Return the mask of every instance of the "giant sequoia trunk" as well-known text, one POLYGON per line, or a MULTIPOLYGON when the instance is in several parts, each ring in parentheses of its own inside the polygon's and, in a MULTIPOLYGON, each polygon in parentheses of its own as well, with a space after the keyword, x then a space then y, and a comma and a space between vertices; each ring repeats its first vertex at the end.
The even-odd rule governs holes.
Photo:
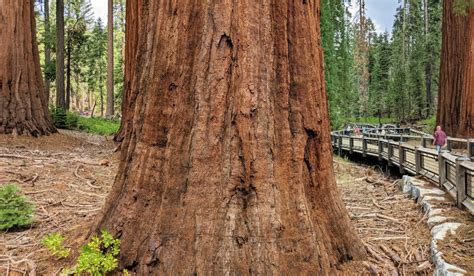
POLYGON ((107 103, 106 116, 111 119, 114 115, 114 55, 113 38, 114 38, 113 34, 114 30, 113 21, 114 21, 113 16, 113 0, 108 0, 108 41, 107 64, 107 103))
POLYGON ((0 0, 0 134, 14 134, 38 136, 56 132, 49 116, 46 93, 40 69, 38 48, 36 40, 35 19, 34 14, 33 1, 0 0))
POLYGON ((454 0, 444 0, 443 29, 443 37, 441 59, 440 86, 437 119, 437 123, 443 127, 449 135, 460 137, 474 137, 474 54, 473 50, 474 46, 474 9, 471 9, 464 14, 456 13, 453 9, 454 0))
POLYGON ((136 62, 139 37, 139 32, 138 27, 144 16, 141 10, 143 5, 143 0, 126 0, 126 26, 125 33, 126 39, 124 60, 125 58, 124 83, 124 88, 122 102, 122 116, 120 128, 114 138, 115 142, 122 142, 125 136, 126 128, 132 123, 132 112, 136 97, 136 92, 132 95, 131 85, 134 73, 133 63, 136 62))
POLYGON ((121 239, 120 263, 124 267, 141 275, 213 275, 231 274, 332 275, 343 261, 365 258, 365 251, 353 228, 337 188, 333 174, 327 101, 324 84, 322 52, 320 45, 319 22, 319 1, 276 0, 272 1, 143 1, 138 8, 143 14, 136 30, 139 35, 137 58, 132 63, 131 95, 136 97, 128 112, 132 121, 125 131, 119 172, 101 218, 96 229, 107 229, 121 239))

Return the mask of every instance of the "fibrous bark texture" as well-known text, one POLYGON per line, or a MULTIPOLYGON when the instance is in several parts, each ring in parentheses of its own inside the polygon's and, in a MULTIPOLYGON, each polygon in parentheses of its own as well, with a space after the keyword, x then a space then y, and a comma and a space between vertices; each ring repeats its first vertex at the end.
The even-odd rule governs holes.
POLYGON ((437 123, 445 129, 448 135, 459 137, 474 137, 474 29, 474 9, 467 10, 465 15, 453 10, 453 5, 456 0, 445 0, 443 6, 444 10, 443 19, 443 37, 441 59, 440 88, 438 104, 437 123))
POLYGON ((0 124, 0 133, 37 136, 52 133, 55 129, 49 116, 47 105, 46 91, 44 85, 40 68, 38 48, 36 40, 35 21, 33 5, 33 1, 0 0, 0 124))
POLYGON ((64 0, 56 0, 56 106, 67 110, 66 99, 65 86, 64 75, 65 71, 64 60, 65 55, 64 34, 64 0))
POLYGON ((109 119, 114 116, 114 48, 113 44, 114 36, 114 12, 113 14, 114 7, 113 0, 108 0, 108 28, 107 26, 108 32, 108 42, 107 65, 107 103, 106 115, 109 119))
POLYGON ((131 85, 135 69, 132 65, 136 62, 137 56, 137 52, 139 37, 139 29, 140 22, 144 22, 143 17, 145 16, 141 10, 143 6, 143 0, 126 0, 126 23, 125 34, 126 38, 125 45, 125 53, 124 57, 125 61, 124 80, 124 89, 122 103, 122 115, 120 128, 113 139, 117 142, 122 142, 125 135, 125 129, 132 123, 132 114, 136 97, 136 92, 132 95, 131 85))
POLYGON ((131 92, 136 97, 130 111, 132 122, 126 129, 118 175, 96 230, 105 228, 121 239, 120 264, 139 275, 219 275, 228 274, 333 275, 339 264, 352 259, 364 259, 365 251, 351 224, 334 179, 319 27, 319 1, 274 0, 267 1, 142 1, 138 9, 144 13, 138 26, 138 51, 132 67, 131 92))

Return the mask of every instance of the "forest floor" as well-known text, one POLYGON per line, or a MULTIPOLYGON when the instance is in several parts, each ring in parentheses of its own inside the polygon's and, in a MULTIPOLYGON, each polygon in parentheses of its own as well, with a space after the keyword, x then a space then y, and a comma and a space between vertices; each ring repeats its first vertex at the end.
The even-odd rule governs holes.
MULTIPOLYGON (((430 261, 430 246, 431 235, 421 208, 414 200, 403 194, 400 190, 396 179, 389 179, 380 171, 373 167, 364 167, 335 156, 334 164, 337 181, 350 215, 352 221, 368 252, 369 261, 362 264, 365 270, 362 274, 385 275, 433 275, 433 266, 430 261)), ((353 271, 356 264, 352 264, 345 271, 353 271)))
POLYGON ((41 240, 45 235, 58 232, 67 237, 66 247, 78 248, 82 245, 95 218, 102 206, 114 180, 118 162, 118 153, 114 153, 115 146, 111 139, 106 137, 69 131, 62 131, 61 133, 39 138, 0 136, 0 184, 9 183, 17 184, 36 207, 35 222, 30 229, 19 231, 0 233, 0 275, 22 275, 26 272, 30 275, 55 275, 63 267, 67 266, 68 262, 55 260, 51 255, 41 244, 41 240))
MULTIPOLYGON (((59 134, 38 138, 0 136, 0 184, 11 183, 17 184, 36 206, 35 222, 29 229, 0 233, 0 275, 56 275, 63 268, 71 265, 71 260, 56 261, 41 244, 42 238, 48 234, 58 232, 67 237, 66 246, 77 249, 84 243, 113 183, 118 164, 119 155, 115 150, 116 145, 109 138, 69 131, 63 131, 59 134)), ((431 237, 422 209, 414 201, 401 193, 397 185, 374 168, 357 165, 336 157, 334 164, 338 183, 354 224, 369 253, 368 262, 347 264, 343 269, 348 274, 362 274, 377 273, 397 275, 431 275, 433 270, 430 260, 429 246, 431 237)))

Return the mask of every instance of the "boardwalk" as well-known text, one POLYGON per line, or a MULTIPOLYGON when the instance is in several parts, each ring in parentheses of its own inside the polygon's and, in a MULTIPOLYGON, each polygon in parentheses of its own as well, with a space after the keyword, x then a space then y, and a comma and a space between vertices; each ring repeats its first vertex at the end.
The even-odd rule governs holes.
POLYGON ((387 162, 391 166, 396 166, 400 168, 400 172, 415 175, 421 175, 434 182, 449 193, 459 207, 467 209, 470 213, 474 215, 474 192, 473 188, 474 176, 474 139, 466 139, 448 138, 447 150, 439 153, 435 150, 428 147, 434 139, 428 134, 407 128, 378 128, 368 125, 363 125, 364 135, 355 135, 353 131, 336 131, 331 134, 333 147, 339 155, 345 153, 359 153, 365 157, 371 156, 387 162))

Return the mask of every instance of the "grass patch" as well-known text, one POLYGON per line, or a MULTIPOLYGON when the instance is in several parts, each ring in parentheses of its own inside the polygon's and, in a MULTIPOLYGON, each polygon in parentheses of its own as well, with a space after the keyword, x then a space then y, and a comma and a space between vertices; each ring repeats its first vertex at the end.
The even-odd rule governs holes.
POLYGON ((120 126, 120 120, 112 120, 101 118, 96 118, 78 117, 77 128, 78 130, 90 133, 102 135, 113 135, 119 130, 120 126))

